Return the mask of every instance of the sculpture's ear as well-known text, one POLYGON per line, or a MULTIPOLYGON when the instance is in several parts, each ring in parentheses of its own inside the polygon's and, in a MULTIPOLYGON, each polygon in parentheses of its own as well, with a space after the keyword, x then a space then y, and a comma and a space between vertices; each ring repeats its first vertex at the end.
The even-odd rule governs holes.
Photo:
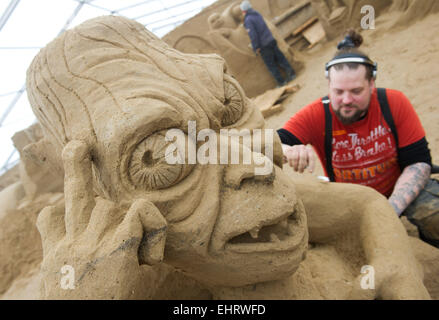
POLYGON ((147 200, 147 212, 140 215, 143 227, 143 237, 138 250, 139 263, 142 264, 154 265, 163 261, 167 232, 167 222, 156 206, 147 200))

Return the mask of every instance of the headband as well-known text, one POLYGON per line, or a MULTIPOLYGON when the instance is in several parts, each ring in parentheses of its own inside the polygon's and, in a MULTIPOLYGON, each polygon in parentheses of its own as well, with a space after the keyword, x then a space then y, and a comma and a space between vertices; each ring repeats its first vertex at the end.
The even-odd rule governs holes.
POLYGON ((325 69, 325 74, 327 78, 329 75, 329 69, 333 66, 338 64, 351 63, 363 64, 364 65, 371 66, 373 69, 373 78, 376 79, 377 75, 377 63, 372 61, 370 58, 364 55, 355 53, 344 53, 337 56, 327 63, 326 62, 325 69))

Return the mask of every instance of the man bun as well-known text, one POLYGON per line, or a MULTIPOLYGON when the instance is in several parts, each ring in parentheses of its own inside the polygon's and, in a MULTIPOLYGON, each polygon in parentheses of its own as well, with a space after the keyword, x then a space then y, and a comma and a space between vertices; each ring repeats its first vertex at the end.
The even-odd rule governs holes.
MULTIPOLYGON (((366 79, 370 80, 376 78, 376 64, 374 64, 368 56, 368 55, 358 49, 362 45, 363 41, 363 37, 353 29, 348 29, 345 34, 345 37, 342 41, 338 43, 337 48, 338 49, 336 53, 332 59, 327 65, 332 62, 335 59, 354 58, 352 57, 365 59, 369 63, 363 63, 355 61, 353 62, 342 62, 335 64, 330 65, 339 70, 346 66, 350 69, 356 69, 361 64, 365 65, 366 69, 366 79)), ((326 76, 329 77, 329 67, 327 66, 326 69, 326 76)))
POLYGON ((343 50, 355 48, 359 48, 363 42, 363 37, 353 29, 350 29, 346 32, 345 37, 342 41, 338 43, 337 48, 339 50, 343 50))

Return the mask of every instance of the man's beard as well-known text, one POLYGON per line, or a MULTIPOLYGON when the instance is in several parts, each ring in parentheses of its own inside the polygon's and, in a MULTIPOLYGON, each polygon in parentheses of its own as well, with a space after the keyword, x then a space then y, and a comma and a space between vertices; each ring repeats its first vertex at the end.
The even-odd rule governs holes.
POLYGON ((362 118, 366 112, 365 110, 361 110, 355 105, 342 105, 337 109, 339 110, 334 111, 338 119, 345 125, 349 125, 354 123, 362 118), (341 109, 344 107, 352 107, 356 108, 355 113, 349 116, 343 116, 341 113, 341 109))

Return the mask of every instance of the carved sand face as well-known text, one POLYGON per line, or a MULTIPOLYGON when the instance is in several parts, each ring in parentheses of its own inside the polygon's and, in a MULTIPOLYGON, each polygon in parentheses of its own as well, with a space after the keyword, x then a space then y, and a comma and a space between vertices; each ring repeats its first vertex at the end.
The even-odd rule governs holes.
MULTIPOLYGON (((119 203, 128 203, 140 198, 151 200, 168 222, 168 228, 165 261, 200 281, 214 285, 237 286, 286 277, 294 272, 303 258, 307 243, 306 215, 296 197, 294 186, 277 165, 272 173, 262 176, 255 175, 254 165, 234 164, 168 164, 164 159, 166 147, 170 144, 163 139, 169 129, 180 129, 188 135, 188 121, 196 121, 197 131, 209 128, 218 133, 223 128, 250 129, 264 128, 264 121, 260 112, 252 105, 235 79, 226 73, 223 59, 215 55, 184 55, 168 47, 134 22, 120 17, 101 17, 85 23, 48 46, 34 61, 28 72, 30 99, 34 111, 48 132, 66 131, 65 140, 83 139, 91 146, 97 193, 119 203), (47 95, 66 107, 56 113, 50 110, 55 104, 46 103, 42 109, 36 101, 44 101, 44 84, 53 87, 47 95), (63 130, 52 127, 57 113, 63 121, 63 130), (58 49, 65 57, 65 61, 45 59, 57 54, 58 49), (37 78, 52 74, 43 82, 37 78)), ((275 139, 275 152, 281 151, 279 139, 275 139)), ((274 155, 276 163, 282 156, 274 155)), ((204 142, 197 142, 198 148, 204 142)))
POLYGON ((216 13, 214 13, 208 17, 208 22, 211 29, 217 29, 222 27, 224 23, 224 21, 220 14, 216 13))

